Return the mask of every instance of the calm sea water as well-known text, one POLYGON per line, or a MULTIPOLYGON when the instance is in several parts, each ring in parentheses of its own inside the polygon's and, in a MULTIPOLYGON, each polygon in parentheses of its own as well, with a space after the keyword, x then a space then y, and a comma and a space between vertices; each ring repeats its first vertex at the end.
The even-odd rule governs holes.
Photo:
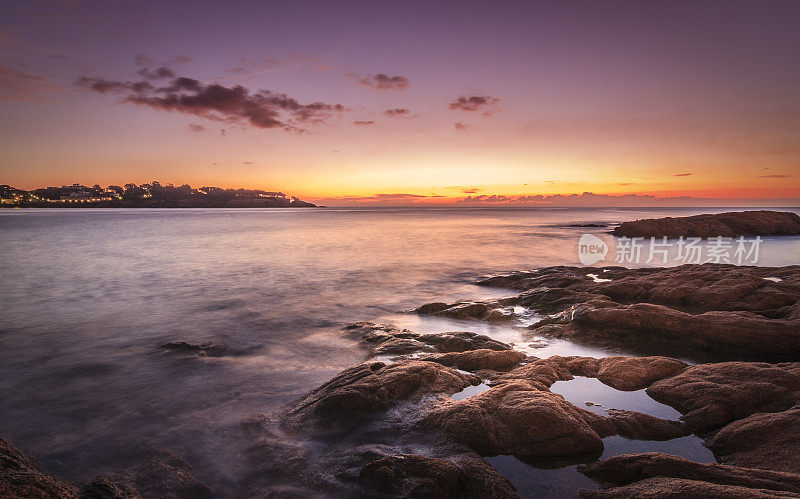
MULTIPOLYGON (((149 210, 0 210, 0 435, 35 454, 50 472, 73 480, 132 463, 150 448, 167 448, 184 455, 218 491, 236 483, 241 448, 231 442, 241 419, 250 414, 272 410, 331 377, 335 372, 364 360, 364 352, 339 334, 340 326, 360 320, 389 320, 418 331, 469 330, 488 333, 505 341, 519 340, 519 330, 421 317, 401 313, 426 302, 499 296, 507 291, 480 288, 471 284, 480 275, 550 265, 578 265, 577 240, 583 232, 611 241, 607 228, 568 227, 574 224, 612 224, 631 219, 730 210, 610 209, 149 210), (170 341, 222 343, 237 355, 215 358, 188 358, 159 351, 158 346, 170 341)), ((759 265, 800 264, 800 238, 764 238, 759 265)), ((553 341, 536 355, 567 354, 603 355, 614 353, 553 341)))

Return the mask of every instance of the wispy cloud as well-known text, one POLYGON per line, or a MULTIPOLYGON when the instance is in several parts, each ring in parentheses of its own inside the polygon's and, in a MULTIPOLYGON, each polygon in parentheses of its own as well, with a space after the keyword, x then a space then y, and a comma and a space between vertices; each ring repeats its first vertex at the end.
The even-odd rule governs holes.
POLYGON ((376 121, 370 120, 357 120, 352 122, 354 123, 352 124, 359 126, 367 126, 374 125, 376 121))
POLYGON ((0 64, 0 100, 15 100, 33 102, 40 102, 46 100, 48 94, 51 94, 60 90, 60 86, 48 78, 40 75, 24 72, 8 66, 0 64))
POLYGON ((361 85, 380 90, 402 90, 410 86, 410 79, 404 76, 399 75, 391 76, 382 73, 374 74, 346 73, 344 75, 361 85))
POLYGON ((684 177, 693 175, 693 173, 689 172, 685 173, 680 173, 674 174, 671 176, 680 177, 684 177))

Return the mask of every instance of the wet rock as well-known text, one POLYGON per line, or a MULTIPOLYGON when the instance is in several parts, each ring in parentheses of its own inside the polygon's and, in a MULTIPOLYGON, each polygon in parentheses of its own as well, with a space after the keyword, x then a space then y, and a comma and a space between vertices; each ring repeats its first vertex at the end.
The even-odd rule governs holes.
POLYGON ((505 371, 517 366, 520 362, 526 358, 526 354, 512 350, 501 350, 480 349, 464 352, 454 352, 427 356, 421 360, 436 362, 444 365, 467 371, 491 370, 498 371, 505 371))
POLYGON ((194 475, 194 471, 190 465, 178 455, 168 451, 155 450, 143 461, 123 471, 102 474, 88 485, 90 491, 99 492, 110 486, 122 490, 136 490, 144 497, 211 498, 210 489, 194 475))
POLYGON ((510 345, 497 341, 487 336, 471 332, 446 332, 438 334, 424 334, 419 336, 419 340, 423 342, 435 346, 440 352, 459 352, 479 349, 502 350, 512 350, 510 345))
POLYGON ((601 490, 580 490, 580 496, 586 498, 613 498, 617 499, 662 498, 686 499, 684 498, 725 499, 735 498, 740 499, 787 497, 799 497, 798 494, 762 489, 758 489, 729 485, 723 485, 714 483, 684 479, 662 478, 649 478, 629 485, 601 490))
POLYGON ((332 430, 339 430, 347 428, 374 415, 375 411, 383 411, 400 401, 418 399, 425 395, 451 395, 471 385, 481 383, 479 378, 433 362, 405 361, 387 366, 380 362, 365 363, 343 371, 326 383, 291 405, 284 415, 283 424, 286 428, 309 431, 310 427, 332 430))
POLYGON ((718 461, 726 464, 796 473, 800 473, 800 404, 780 412, 757 413, 729 424, 723 428, 710 439, 708 445, 717 457, 718 461))
POLYGON ((706 464, 696 463, 679 457, 661 453, 644 453, 617 456, 594 463, 578 467, 579 472, 604 485, 615 487, 604 490, 582 492, 583 497, 640 497, 635 494, 660 494, 670 497, 674 497, 694 491, 703 492, 702 497, 725 497, 725 493, 749 493, 753 495, 780 492, 800 494, 800 475, 749 468, 715 464, 706 464), (625 486, 639 483, 631 488, 625 486))
POLYGON ((619 390, 628 391, 638 390, 646 388, 656 381, 677 375, 687 367, 686 363, 672 358, 656 356, 649 357, 607 357, 598 360, 598 369, 594 377, 607 385, 619 390))
POLYGON ((614 409, 606 410, 617 429, 618 434, 627 438, 642 440, 651 440, 658 441, 669 440, 689 435, 693 431, 685 424, 678 421, 672 421, 663 419, 639 412, 614 409))
POLYGON ((522 381, 505 381, 487 391, 458 402, 451 402, 432 411, 425 424, 442 432, 455 441, 467 446, 482 455, 505 455, 509 454, 537 457, 564 456, 583 453, 600 452, 603 448, 602 436, 613 434, 616 430, 608 419, 572 405, 559 395, 539 389, 533 383, 522 381))
MULTIPOLYGON (((623 346, 647 353, 666 352, 716 360, 739 359, 776 361, 800 359, 800 266, 773 268, 710 264, 664 268, 627 269, 609 266, 603 274, 604 282, 599 282, 587 275, 598 270, 575 267, 550 267, 533 271, 493 277, 478 283, 483 285, 510 287, 521 291, 520 295, 501 299, 503 306, 521 306, 548 316, 531 326, 531 334, 568 339, 611 347, 623 346)), ((486 302, 489 307, 497 302, 486 302)))
POLYGON ((705 238, 720 236, 728 237, 743 236, 751 236, 800 235, 800 216, 794 213, 761 210, 757 211, 730 212, 717 214, 705 214, 686 217, 667 217, 655 219, 646 219, 624 222, 613 230, 612 234, 616 236, 639 237, 701 237, 705 238))
POLYGON ((431 497, 454 498, 471 497, 475 498, 492 497, 514 498, 519 497, 512 485, 485 462, 483 467, 478 462, 480 458, 472 458, 468 466, 464 466, 466 459, 461 458, 461 466, 442 459, 416 455, 395 455, 378 459, 366 465, 360 472, 360 479, 381 495, 395 497, 431 497))
POLYGON ((800 402, 800 363, 773 364, 749 362, 725 362, 690 366, 676 376, 657 381, 647 389, 647 394, 658 401, 670 405, 683 414, 682 419, 697 431, 710 431, 758 412, 775 412, 785 410, 800 402))
POLYGON ((507 322, 514 319, 514 315, 503 311, 499 303, 495 302, 488 303, 476 302, 457 302, 452 304, 432 303, 424 305, 414 310, 415 313, 423 315, 439 315, 460 320, 480 320, 488 322, 507 322))
POLYGON ((415 353, 450 352, 457 352, 480 349, 505 350, 511 350, 511 346, 492 339, 487 336, 469 332, 450 332, 435 334, 418 334, 405 329, 399 329, 389 325, 361 322, 352 324, 343 328, 348 336, 360 339, 364 347, 370 350, 370 356, 385 355, 401 355, 415 353))
POLYGON ((221 345, 210 343, 200 345, 189 343, 185 341, 181 341, 177 342, 171 342, 164 344, 159 348, 176 353, 203 356, 220 356, 226 353, 225 347, 221 345))
POLYGON ((71 484, 56 479, 42 472, 34 462, 19 449, 8 441, 0 439, 0 497, 54 498, 58 497, 69 498, 78 498, 78 489, 71 484))
POLYGON ((122 482, 115 483, 108 479, 103 477, 98 477, 80 487, 79 495, 81 499, 104 499, 127 498, 137 498, 141 497, 138 492, 130 484, 122 482))

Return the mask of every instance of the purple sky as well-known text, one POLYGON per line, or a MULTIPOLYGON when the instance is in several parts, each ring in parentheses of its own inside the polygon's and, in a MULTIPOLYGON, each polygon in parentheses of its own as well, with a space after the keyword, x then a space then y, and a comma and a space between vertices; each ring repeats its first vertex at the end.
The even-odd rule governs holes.
POLYGON ((800 1, 377 2, 119 2, 74 0, 62 2, 2 2, 0 29, 1 182, 26 187, 77 182, 106 184, 151 181, 277 189, 315 199, 369 199, 381 194, 410 194, 415 201, 447 202, 466 194, 515 196, 593 192, 737 198, 798 198, 800 189, 800 1), (177 76, 198 81, 193 88, 172 84, 177 76), (96 82, 116 84, 115 90, 97 91, 96 82), (133 90, 133 82, 150 83, 151 90, 133 90), (165 78, 154 77, 161 66, 171 70, 165 78))

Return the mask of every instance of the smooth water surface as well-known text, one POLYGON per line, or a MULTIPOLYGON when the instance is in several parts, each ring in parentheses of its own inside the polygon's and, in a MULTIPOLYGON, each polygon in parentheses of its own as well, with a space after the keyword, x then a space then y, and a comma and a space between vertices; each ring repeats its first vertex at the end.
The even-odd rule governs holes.
MULTIPOLYGON (((609 352, 560 341, 530 347, 518 330, 475 323, 448 323, 401 313, 427 302, 500 296, 508 291, 480 288, 470 283, 484 274, 562 264, 577 265, 577 239, 585 232, 613 241, 606 228, 568 227, 588 223, 614 224, 629 219, 708 212, 716 210, 546 209, 407 209, 355 210, 299 209, 232 210, 20 209, 0 212, 0 435, 37 456, 48 471, 65 478, 78 479, 135 462, 148 448, 167 448, 185 456, 215 490, 222 490, 238 480, 240 448, 235 440, 241 419, 250 414, 272 410, 366 357, 353 341, 343 339, 338 328, 356 320, 394 320, 402 326, 427 331, 466 329, 490 334, 539 356, 567 354, 602 356, 609 352), (210 342, 226 345, 231 356, 196 358, 165 352, 157 347, 169 341, 210 342)), ((800 238, 766 238, 761 253, 761 265, 798 263, 800 238)))

